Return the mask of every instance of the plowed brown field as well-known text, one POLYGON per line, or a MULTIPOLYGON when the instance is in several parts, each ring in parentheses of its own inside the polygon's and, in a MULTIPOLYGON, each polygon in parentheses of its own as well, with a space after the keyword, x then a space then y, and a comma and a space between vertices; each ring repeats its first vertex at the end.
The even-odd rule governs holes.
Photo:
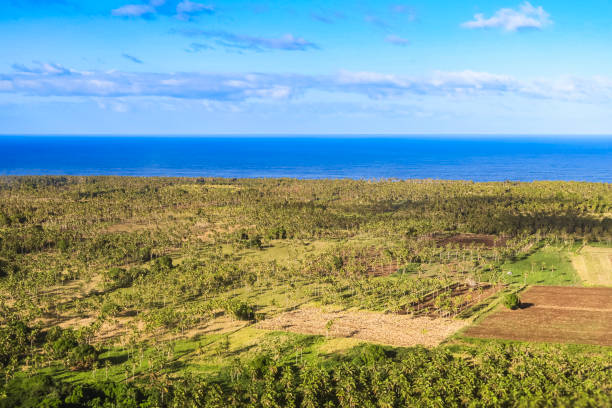
POLYGON ((612 346, 612 288, 585 288, 536 286, 528 289, 521 295, 522 308, 514 311, 502 308, 487 317, 479 323, 471 327, 465 332, 465 336, 484 338, 493 338, 526 341, 590 344, 612 346))

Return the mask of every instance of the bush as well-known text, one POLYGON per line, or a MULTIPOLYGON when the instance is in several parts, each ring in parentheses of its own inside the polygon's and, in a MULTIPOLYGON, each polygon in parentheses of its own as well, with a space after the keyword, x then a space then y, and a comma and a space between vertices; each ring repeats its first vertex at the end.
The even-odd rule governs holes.
POLYGON ((332 259, 333 270, 340 271, 344 265, 344 261, 342 257, 335 255, 334 255, 332 259))
POLYGON ((227 312, 228 312, 234 317, 240 320, 252 320, 255 318, 255 314, 254 307, 250 305, 245 302, 239 301, 228 301, 225 308, 227 312))
POLYGON ((383 347, 379 345, 370 344, 365 346, 362 350, 360 357, 361 362, 368 366, 376 365, 374 364, 384 361, 386 357, 386 355, 383 347))
POLYGON ((46 336, 47 343, 46 347, 50 352, 54 358, 63 360, 67 367, 75 370, 90 369, 95 365, 98 360, 98 351, 91 345, 81 342, 77 338, 77 334, 74 330, 68 329, 62 329, 56 326, 49 331, 46 336))
POLYGON ((520 300, 519 298, 516 294, 512 293, 511 294, 507 294, 504 298, 504 305, 508 308, 512 310, 514 310, 520 307, 520 300))
POLYGON ((172 269, 173 267, 173 262, 171 257, 167 255, 165 255, 156 259, 155 260, 153 266, 156 271, 167 270, 172 269))
POLYGON ((11 225, 11 221, 10 217, 3 213, 0 213, 0 226, 9 226, 11 225))
POLYGON ((132 284, 132 280, 130 275, 124 268, 114 267, 106 272, 106 278, 110 281, 110 285, 112 289, 126 287, 130 286, 132 284))
POLYGON ((271 239, 286 239, 287 237, 287 232, 284 227, 278 227, 273 229, 268 232, 268 238, 271 239))
POLYGON ((255 236, 247 241, 246 243, 246 247, 248 248, 252 248, 261 249, 263 244, 260 236, 255 236))
POLYGON ((77 346, 73 347, 67 355, 66 359, 67 365, 76 370, 90 369, 94 367, 94 366, 98 360, 98 351, 92 346, 88 344, 78 344, 77 346))
POLYGON ((105 301, 102 305, 100 309, 100 315, 104 317, 116 317, 121 311, 121 307, 115 303, 111 301, 105 301))
POLYGON ((14 358, 19 359, 26 351, 32 330, 25 322, 15 319, 10 319, 6 324, 0 325, 0 368, 1 368, 10 362, 14 358))
POLYGON ((109 282, 110 280, 110 285, 109 285, 111 289, 123 288, 131 286, 138 277, 147 275, 149 272, 146 268, 133 267, 128 270, 121 268, 115 267, 106 272, 106 277, 109 282))
POLYGON ((63 253, 67 251, 69 246, 69 244, 67 240, 62 238, 57 243, 57 247, 59 251, 63 253))

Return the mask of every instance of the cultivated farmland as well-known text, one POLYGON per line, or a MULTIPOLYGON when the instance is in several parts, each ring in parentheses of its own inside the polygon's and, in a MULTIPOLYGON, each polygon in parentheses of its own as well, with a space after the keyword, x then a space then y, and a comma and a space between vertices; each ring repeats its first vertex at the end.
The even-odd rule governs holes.
POLYGON ((475 326, 469 328, 464 334, 472 337, 544 342, 591 344, 612 346, 612 288, 588 288, 535 286, 527 289, 521 296, 522 306, 519 310, 500 309, 485 318, 475 326))

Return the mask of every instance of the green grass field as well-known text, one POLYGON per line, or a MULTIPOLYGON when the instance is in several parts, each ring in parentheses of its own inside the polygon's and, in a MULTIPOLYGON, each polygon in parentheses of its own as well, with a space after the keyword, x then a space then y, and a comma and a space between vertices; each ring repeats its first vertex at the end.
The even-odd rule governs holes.
POLYGON ((509 262, 502 265, 504 283, 512 284, 541 285, 558 285, 562 286, 581 285, 581 280, 572 265, 571 260, 572 252, 568 249, 563 247, 547 246, 525 258, 514 262, 509 262))

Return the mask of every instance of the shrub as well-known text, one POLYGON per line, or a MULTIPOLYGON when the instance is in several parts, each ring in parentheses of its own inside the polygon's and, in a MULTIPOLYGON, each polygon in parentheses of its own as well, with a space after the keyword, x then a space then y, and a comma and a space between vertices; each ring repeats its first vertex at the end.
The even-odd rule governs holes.
POLYGON ((282 227, 277 227, 273 229, 268 232, 268 238, 271 239, 286 239, 287 237, 287 232, 284 227, 280 226, 282 227))
POLYGON ((57 242, 57 246, 58 250, 63 253, 67 251, 69 246, 69 244, 67 240, 62 238, 57 242))
POLYGON ((260 236, 255 236, 247 241, 246 243, 246 247, 248 248, 252 248, 261 249, 262 247, 262 240, 260 236))
POLYGON ((252 320, 255 318, 255 314, 254 307, 242 301, 228 301, 225 308, 227 312, 228 312, 234 317, 240 320, 252 320))
POLYGON ((344 265, 344 261, 342 257, 335 255, 334 255, 332 259, 332 263, 334 270, 339 271, 341 270, 344 265))
POLYGON ((512 294, 507 294, 504 298, 504 305, 508 308, 512 310, 514 310, 520 307, 520 300, 518 296, 514 293, 510 293, 512 294))
POLYGON ((136 256, 139 260, 143 262, 147 262, 151 260, 152 258, 152 252, 150 247, 145 247, 137 250, 137 252, 136 256))
POLYGON ((129 273, 125 269, 117 267, 114 267, 106 272, 106 278, 110 281, 111 285, 109 285, 113 288, 129 287, 132 283, 132 279, 129 273))
POLYGON ((90 369, 94 366, 98 359, 98 351, 92 346, 88 344, 80 342, 77 338, 77 334, 74 330, 68 329, 64 330, 58 327, 54 327, 46 335, 47 344, 46 348, 49 349, 54 358, 60 359, 64 360, 66 366, 75 370, 90 369))
POLYGON ((360 358, 363 364, 370 366, 374 365, 377 363, 385 360, 386 355, 383 347, 379 345, 372 344, 365 346, 362 350, 360 358))
POLYGON ((11 225, 11 221, 10 217, 3 213, 0 213, 0 226, 9 226, 11 225))
POLYGON ((171 257, 167 255, 165 255, 154 260, 154 269, 158 270, 168 270, 173 268, 173 262, 171 257))
POLYGON ((121 307, 115 303, 111 301, 105 301, 102 305, 100 311, 100 315, 104 317, 116 317, 121 311, 121 307))
POLYGON ((28 326, 23 321, 15 319, 10 319, 6 324, 0 325, 0 368, 9 363, 12 358, 20 358, 25 353, 27 345, 28 345, 32 329, 28 326))
POLYGON ((98 359, 98 351, 92 346, 88 344, 78 344, 70 350, 66 358, 67 365, 76 370, 90 369, 94 367, 98 359))

